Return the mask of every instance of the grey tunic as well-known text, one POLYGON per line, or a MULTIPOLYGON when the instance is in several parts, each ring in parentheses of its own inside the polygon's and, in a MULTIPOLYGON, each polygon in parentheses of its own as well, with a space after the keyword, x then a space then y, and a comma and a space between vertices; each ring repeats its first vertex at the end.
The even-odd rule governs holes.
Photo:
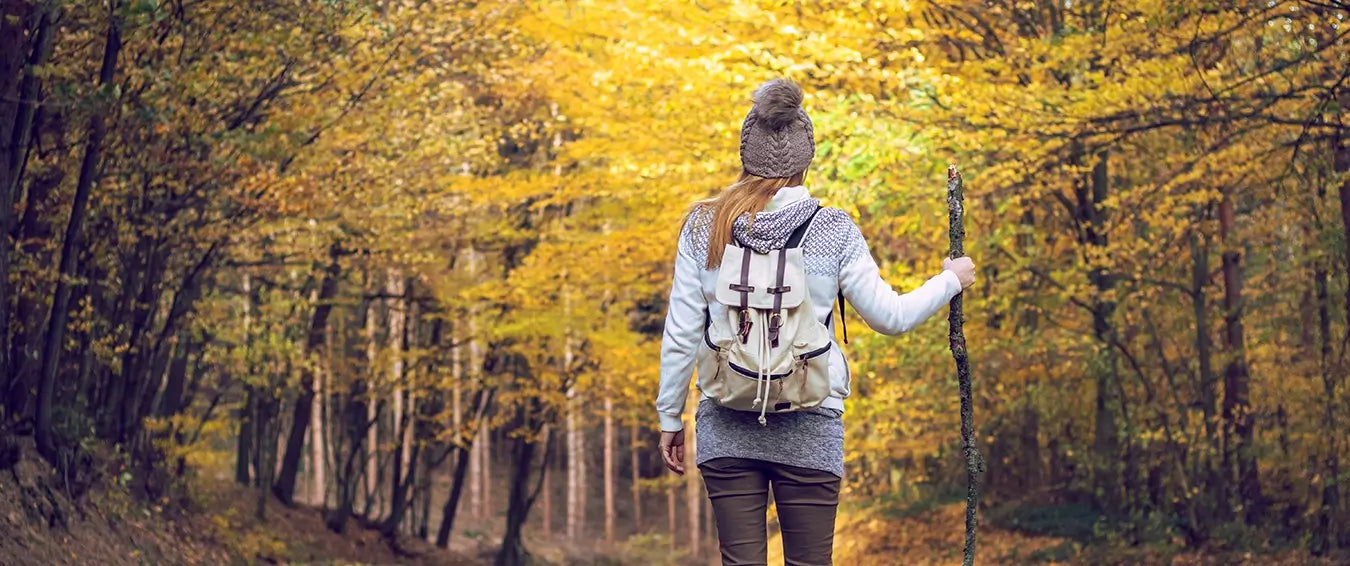
POLYGON ((829 472, 842 478, 844 474, 843 448, 844 438, 842 412, 835 409, 819 408, 795 412, 766 415, 767 427, 758 423, 759 412, 741 411, 722 407, 707 399, 700 399, 696 415, 696 465, 716 458, 731 457, 754 459, 829 472))

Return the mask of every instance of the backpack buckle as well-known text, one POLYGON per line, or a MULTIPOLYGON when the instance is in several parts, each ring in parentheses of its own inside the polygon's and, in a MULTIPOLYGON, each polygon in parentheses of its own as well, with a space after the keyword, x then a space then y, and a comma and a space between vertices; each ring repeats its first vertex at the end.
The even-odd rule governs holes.
POLYGON ((748 309, 743 308, 738 310, 738 336, 742 343, 747 343, 752 324, 749 315, 748 309))
POLYGON ((782 316, 780 312, 773 312, 769 318, 768 336, 772 347, 777 348, 779 344, 779 330, 781 327, 782 316))

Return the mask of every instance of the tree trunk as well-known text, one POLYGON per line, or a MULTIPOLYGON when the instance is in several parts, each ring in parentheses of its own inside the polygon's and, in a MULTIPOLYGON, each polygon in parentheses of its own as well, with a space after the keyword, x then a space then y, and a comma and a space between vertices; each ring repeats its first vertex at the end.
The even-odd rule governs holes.
POLYGON ((367 515, 377 505, 379 489, 379 467, 378 463, 379 451, 379 404, 376 399, 375 391, 376 387, 378 346, 376 331, 377 308, 373 300, 367 307, 365 326, 367 345, 366 353, 368 378, 366 413, 368 425, 365 430, 366 437, 364 447, 365 457, 365 499, 364 504, 367 515))
POLYGON ((494 515, 494 511, 492 503, 493 474, 492 469, 492 429, 484 423, 481 436, 482 448, 480 452, 480 478, 482 482, 481 488, 483 509, 482 514, 483 518, 490 521, 494 515))
POLYGON ((402 458, 394 458, 393 463, 394 470, 390 512, 381 529, 381 535, 388 541, 395 541, 401 525, 410 506, 409 490, 416 480, 416 470, 415 465, 421 446, 413 446, 410 455, 408 466, 405 470, 402 458), (407 475, 401 478, 401 474, 407 475))
MULTIPOLYGON (((388 502, 389 514, 381 530, 386 539, 392 538, 398 527, 397 523, 390 523, 397 516, 400 520, 405 505, 404 496, 404 487, 406 470, 401 456, 405 438, 398 434, 394 434, 394 451, 391 460, 391 471, 389 489, 390 496, 388 502)), ((395 430, 400 430, 404 428, 397 420, 393 422, 395 430)))
POLYGON ((641 490, 640 457, 639 449, 640 441, 640 430, 636 419, 632 422, 630 449, 630 459, 632 478, 631 486, 634 514, 634 533, 640 533, 643 529, 643 520, 641 490))
MULTIPOLYGON (((390 488, 392 493, 397 492, 400 479, 399 474, 406 469, 407 463, 404 458, 406 445, 404 433, 405 427, 405 391, 403 380, 405 341, 405 305, 402 300, 392 299, 388 302, 387 323, 387 335, 391 355, 390 366, 392 421, 392 433, 395 449, 393 455, 396 462, 390 488)), ((390 269, 387 276, 386 291, 391 298, 403 296, 403 278, 397 270, 390 269)), ((390 500, 390 505, 400 505, 396 501, 390 500)))
MULTIPOLYGON (((54 22, 58 8, 56 2, 4 2, 0 15, 0 53, 5 53, 0 58, 0 142, 9 144, 0 165, 0 372, 5 376, 0 382, 0 393, 6 392, 19 378, 18 361, 10 359, 11 298, 9 277, 10 257, 14 244, 11 238, 12 204, 18 200, 19 188, 28 157, 40 80, 30 69, 44 65, 51 52, 55 33, 54 22), (37 20, 30 33, 31 41, 25 38, 25 32, 32 20, 37 20)), ((27 208, 32 209, 34 204, 31 198, 27 208)))
MULTIPOLYGON (((492 429, 489 422, 483 421, 479 429, 481 433, 478 466, 480 484, 479 489, 481 496, 480 517, 490 520, 494 513, 492 502, 492 462, 492 429)), ((481 376, 483 365, 485 361, 480 342, 471 338, 468 344, 471 363, 475 377, 481 376)), ((476 324, 473 318, 468 318, 467 327, 470 336, 474 336, 476 332, 476 324)))
POLYGON ((450 492, 442 509, 442 520, 437 533, 436 545, 441 548, 447 548, 449 544, 454 522, 470 462, 472 453, 466 446, 457 449, 458 453, 450 492))
POLYGON ((676 550, 677 532, 677 512, 676 508, 677 500, 675 487, 672 483, 667 489, 667 516, 668 522, 667 531, 669 534, 669 549, 672 553, 676 550))
MULTIPOLYGON (((39 378, 35 424, 35 437, 38 450, 47 460, 55 465, 60 461, 52 429, 52 410, 56 393, 55 384, 63 348, 71 294, 71 278, 78 271, 81 234, 90 193, 98 175, 102 146, 107 133, 107 114, 110 108, 105 104, 90 117, 89 130, 72 205, 61 250, 55 291, 48 324, 39 378)), ((118 2, 114 1, 110 9, 98 85, 101 92, 105 92, 114 78, 122 45, 120 23, 117 16, 118 2)), ((2 205, 7 209, 11 202, 5 201, 2 205)))
POLYGON ((255 413, 253 406, 256 402, 253 388, 245 385, 245 399, 244 406, 240 411, 238 436, 236 441, 235 482, 240 485, 247 486, 252 484, 252 475, 250 469, 254 454, 253 440, 255 436, 253 425, 255 413))
POLYGON ((1229 486, 1238 488, 1231 495, 1242 519, 1250 523, 1256 521, 1263 513, 1263 500, 1257 470, 1253 414, 1249 399, 1249 374, 1246 358, 1243 322, 1243 316, 1241 251, 1234 235, 1235 215, 1233 197, 1230 190, 1224 192, 1219 208, 1220 238, 1223 243, 1222 267, 1225 289, 1223 300, 1227 354, 1222 412, 1225 435, 1223 446, 1223 469, 1229 486))
POLYGON ((1340 497, 1338 482, 1340 476, 1337 437, 1341 435, 1327 431, 1338 431, 1336 417, 1337 410, 1335 364, 1332 358, 1332 344, 1330 305, 1327 270, 1319 261, 1314 274, 1315 293, 1318 306, 1318 317, 1320 364, 1323 387, 1323 432, 1320 436, 1325 440, 1323 470, 1320 475, 1322 487, 1320 505, 1311 543, 1312 554, 1323 557, 1337 546, 1338 530, 1336 522, 1339 517, 1340 497))
POLYGON ((528 562, 528 554, 523 544, 523 529, 530 509, 542 486, 542 468, 548 465, 552 449, 544 435, 540 474, 531 488, 530 481, 535 465, 534 461, 538 446, 537 436, 544 425, 543 410, 536 401, 517 409, 516 421, 527 434, 515 438, 512 443, 512 460, 514 467, 511 475, 505 531, 500 549, 494 562, 494 566, 525 566, 528 562))
POLYGON ((686 505, 688 520, 689 549, 692 557, 696 559, 701 556, 700 531, 701 507, 704 497, 700 475, 695 464, 697 458, 696 423, 693 414, 697 403, 687 403, 687 410, 689 414, 686 420, 689 424, 686 436, 685 455, 686 470, 685 474, 686 486, 686 505))
POLYGON ((372 422, 367 419, 365 396, 366 392, 365 381, 358 379, 353 384, 342 414, 341 421, 345 435, 347 452, 340 466, 335 467, 335 472, 339 470, 341 475, 337 478, 337 501, 334 511, 325 518, 325 524, 332 531, 340 534, 344 532, 347 521, 354 509, 356 494, 358 490, 358 457, 362 452, 363 439, 372 422))
MULTIPOLYGON (((1198 395, 1203 417, 1207 446, 1217 447, 1220 440, 1217 425, 1218 408, 1217 393, 1217 378, 1212 368, 1212 346, 1206 289, 1209 281, 1209 245, 1197 234, 1191 234, 1192 280, 1191 292, 1196 331, 1195 346, 1198 370, 1198 395)), ((1216 494, 1222 493, 1222 484, 1209 456, 1203 450, 1197 463, 1200 467, 1198 488, 1211 495, 1211 499, 1217 500, 1216 494)), ((1207 531, 1211 516, 1201 516, 1196 527, 1199 532, 1207 531)))
POLYGON ((567 437, 567 505, 566 528, 567 538, 572 544, 576 544, 581 538, 582 534, 581 521, 581 508, 584 504, 581 492, 581 474, 580 463, 582 459, 580 439, 581 434, 576 413, 578 409, 578 404, 575 399, 575 390, 569 390, 568 395, 568 412, 566 417, 567 437))
MULTIPOLYGON (((391 496, 387 504, 392 514, 397 507, 400 512, 404 502, 400 500, 402 477, 409 469, 407 456, 409 447, 407 432, 411 409, 406 407, 408 391, 404 383, 405 358, 407 345, 406 336, 407 317, 406 302, 394 298, 388 303, 387 322, 387 334, 391 356, 389 372, 392 387, 391 402, 392 411, 391 426, 394 449, 391 455, 393 462, 389 488, 391 496)), ((404 293, 404 279, 397 270, 390 269, 387 278, 386 291, 390 297, 401 297, 404 293)))
MULTIPOLYGON (((307 428, 310 423, 314 400, 314 372, 308 365, 303 373, 300 393, 294 404, 291 427, 286 442, 285 450, 277 480, 272 486, 272 493, 285 504, 292 505, 295 492, 295 486, 307 428)), ((321 283, 314 312, 308 330, 304 352, 309 357, 322 356, 326 328, 332 309, 332 300, 336 295, 341 271, 339 246, 335 242, 329 248, 329 262, 321 283)))
POLYGON ((473 517, 480 520, 484 515, 482 493, 482 486, 484 485, 482 463, 483 458, 482 454, 483 448, 482 440, 483 432, 481 425, 475 425, 473 430, 469 462, 469 477, 470 505, 473 517))
MULTIPOLYGON (((244 385, 245 399, 244 406, 239 413, 239 433, 236 444, 235 482, 239 484, 246 486, 251 484, 250 464, 252 460, 254 448, 252 441, 255 435, 253 428, 255 394, 251 385, 244 385)), ((251 340, 251 334, 253 303, 252 281, 250 275, 245 273, 242 278, 243 298, 242 342, 247 343, 251 340)))
MULTIPOLYGON (((553 474, 550 466, 543 467, 543 491, 542 495, 543 499, 542 521, 543 535, 545 540, 553 540, 553 507, 552 488, 551 481, 553 474)), ((550 429, 549 434, 553 433, 550 429)))
POLYGON ((525 566, 528 556, 521 536, 526 513, 529 509, 522 503, 533 462, 535 448, 532 442, 522 439, 516 439, 513 443, 517 446, 513 451, 513 465, 508 496, 508 507, 506 517, 506 528, 501 546, 494 562, 494 566, 525 566))
MULTIPOLYGON (((1338 190, 1338 194, 1342 220, 1343 240, 1348 243, 1344 246, 1346 273, 1350 273, 1350 135, 1342 134, 1347 130, 1343 128, 1336 130, 1338 135, 1334 138, 1333 159, 1333 170, 1342 180, 1338 190)), ((1343 109, 1350 105, 1350 89, 1340 88, 1338 95, 1338 103, 1342 111, 1337 113, 1338 122, 1343 121, 1345 115, 1343 109)), ((1348 332, 1350 332, 1350 281, 1346 286, 1343 304, 1348 332)))
MULTIPOLYGON (((1122 474, 1118 416, 1116 412, 1120 400, 1116 397, 1118 380, 1116 358, 1112 345, 1113 331, 1110 321, 1116 307, 1115 302, 1107 298, 1114 287, 1113 277, 1102 267, 1093 267, 1088 276, 1094 290, 1092 309, 1094 335, 1098 342, 1104 367, 1096 369, 1096 394, 1094 438, 1093 442, 1097 488, 1102 497, 1101 504, 1108 512, 1117 513, 1122 509, 1122 474)), ((1108 245, 1105 212, 1102 207, 1109 194, 1108 154, 1104 151, 1098 153, 1090 177, 1078 191, 1079 215, 1084 226, 1083 243, 1090 248, 1102 249, 1108 245)))
POLYGON ((254 464, 255 474, 256 498, 255 517, 260 521, 265 520, 268 488, 273 476, 274 444, 276 436, 272 432, 271 406, 273 402, 268 393, 264 391, 255 396, 256 401, 254 405, 254 433, 255 459, 254 464))
POLYGON ((319 378, 315 380, 315 394, 312 404, 309 437, 311 468, 311 482, 310 505, 323 507, 325 498, 327 481, 326 472, 326 461, 324 441, 325 424, 323 419, 324 413, 323 406, 326 393, 323 386, 325 370, 321 368, 319 378))
MULTIPOLYGON (((466 478, 474 462, 472 448, 476 446, 475 439, 481 432, 470 435, 460 435, 457 461, 450 493, 442 510, 442 521, 438 531, 436 543, 438 547, 444 548, 448 546, 458 508, 463 492, 466 478)), ((482 431, 481 423, 486 416, 493 401, 495 389, 480 390, 475 396, 474 407, 471 425, 475 431, 482 431)))
POLYGON ((607 395, 604 401, 605 414, 604 418, 603 461, 604 502, 605 506, 605 540, 608 545, 613 545, 615 541, 615 504, 614 465, 615 434, 613 412, 613 399, 607 395))

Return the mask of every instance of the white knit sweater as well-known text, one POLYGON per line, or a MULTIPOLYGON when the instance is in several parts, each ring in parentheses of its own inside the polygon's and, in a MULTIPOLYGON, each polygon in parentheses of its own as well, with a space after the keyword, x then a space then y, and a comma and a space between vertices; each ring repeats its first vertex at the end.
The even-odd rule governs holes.
MULTIPOLYGON (((821 321, 830 315, 838 291, 871 328, 888 336, 906 332, 936 313, 962 289, 956 274, 945 270, 914 290, 900 295, 881 276, 861 232, 846 212, 834 208, 821 209, 801 242, 813 308, 821 321)), ((681 231, 662 344, 659 391, 656 402, 662 431, 677 431, 683 428, 681 419, 697 357, 710 354, 702 337, 706 308, 713 317, 725 316, 724 307, 714 300, 716 272, 705 269, 708 248, 708 217, 696 213, 681 231)), ((817 206, 804 187, 790 187, 781 189, 755 220, 755 232, 775 221, 775 212, 788 233, 803 214, 788 214, 817 206)), ((844 411, 844 400, 850 393, 850 372, 844 355, 836 342, 830 354, 831 397, 821 406, 844 411)))

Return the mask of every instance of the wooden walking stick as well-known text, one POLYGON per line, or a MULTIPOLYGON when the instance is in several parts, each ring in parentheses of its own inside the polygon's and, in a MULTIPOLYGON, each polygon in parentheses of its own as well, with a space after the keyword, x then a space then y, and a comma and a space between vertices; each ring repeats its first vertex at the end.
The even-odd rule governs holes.
MULTIPOLYGON (((973 404, 971 382, 971 375, 963 329, 963 293, 958 293, 949 303, 949 344, 956 366, 960 400, 961 440, 966 464, 968 484, 965 515, 965 538, 963 554, 963 566, 973 566, 976 548, 977 508, 981 478, 985 468, 984 461, 976 446, 973 422, 973 404)), ((949 257, 954 259, 964 256, 963 193, 963 184, 961 176, 954 166, 948 165, 947 199, 949 214, 949 257)))

